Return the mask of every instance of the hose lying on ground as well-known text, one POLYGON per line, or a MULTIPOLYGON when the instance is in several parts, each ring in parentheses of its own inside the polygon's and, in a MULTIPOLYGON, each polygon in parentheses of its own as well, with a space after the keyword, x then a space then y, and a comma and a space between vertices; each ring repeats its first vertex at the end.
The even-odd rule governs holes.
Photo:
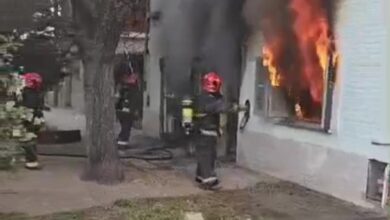
MULTIPOLYGON (((119 153, 120 158, 125 159, 136 159, 148 161, 156 161, 171 160, 173 157, 173 153, 169 149, 177 148, 177 146, 183 146, 184 142, 180 139, 167 140, 162 143, 161 140, 148 139, 145 141, 141 141, 139 146, 135 147, 129 147, 128 149, 120 150, 119 153)), ((38 143, 40 146, 51 145, 68 146, 73 144, 77 145, 81 143, 81 130, 46 130, 48 131, 41 132, 39 136, 38 143)), ((44 148, 39 149, 38 154, 44 156, 74 157, 85 158, 86 156, 85 150, 78 150, 82 149, 82 145, 79 149, 69 150, 65 153, 62 150, 55 152, 55 150, 48 150, 44 148)))
MULTIPOLYGON (((121 159, 135 159, 149 161, 158 161, 171 160, 173 157, 173 153, 164 146, 165 147, 161 147, 149 148, 141 151, 135 152, 133 151, 136 149, 132 149, 121 151, 125 153, 120 153, 119 155, 121 159)), ((57 153, 39 152, 39 155, 44 156, 51 156, 64 157, 83 158, 87 158, 86 154, 82 154, 62 153, 57 153)))

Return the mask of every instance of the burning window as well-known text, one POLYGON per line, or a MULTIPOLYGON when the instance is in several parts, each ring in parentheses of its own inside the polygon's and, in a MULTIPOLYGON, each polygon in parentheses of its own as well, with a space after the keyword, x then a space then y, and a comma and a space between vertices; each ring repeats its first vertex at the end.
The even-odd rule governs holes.
POLYGON ((268 77, 266 95, 267 116, 271 118, 279 118, 281 122, 297 126, 320 128, 329 131, 331 105, 337 58, 337 52, 333 32, 333 0, 275 0, 275 2, 267 4, 261 22, 261 27, 264 38, 264 45, 262 49, 262 64, 266 69, 268 77))

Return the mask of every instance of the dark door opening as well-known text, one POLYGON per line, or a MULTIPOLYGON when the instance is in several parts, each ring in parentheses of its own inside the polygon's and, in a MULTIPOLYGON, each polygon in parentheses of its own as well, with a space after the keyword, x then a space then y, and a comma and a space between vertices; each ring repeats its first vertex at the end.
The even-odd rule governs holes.
POLYGON ((161 75, 161 87, 160 95, 161 93, 160 106, 160 136, 163 140, 168 141, 177 141, 183 138, 181 131, 181 126, 180 119, 178 116, 179 94, 174 94, 169 87, 168 78, 168 74, 166 70, 166 59, 161 57, 159 62, 161 75))
MULTIPOLYGON (((183 94, 175 94, 169 86, 169 77, 166 68, 166 58, 160 58, 161 84, 160 115, 160 137, 166 141, 184 142, 186 138, 183 130, 181 126, 180 107, 180 100, 183 94)), ((231 113, 223 115, 226 123, 222 137, 220 139, 220 144, 218 148, 218 157, 234 159, 236 155, 237 140, 238 122, 238 113, 231 113)), ((202 75, 211 70, 202 60, 203 59, 197 57, 193 59, 193 61, 189 69, 190 73, 188 78, 190 87, 188 91, 191 91, 191 96, 196 97, 201 91, 201 79, 202 75)), ((225 97, 226 102, 238 102, 240 83, 235 82, 233 83, 230 82, 225 85, 223 89, 223 93, 225 97)), ((237 79, 239 79, 240 74, 237 74, 237 79)))

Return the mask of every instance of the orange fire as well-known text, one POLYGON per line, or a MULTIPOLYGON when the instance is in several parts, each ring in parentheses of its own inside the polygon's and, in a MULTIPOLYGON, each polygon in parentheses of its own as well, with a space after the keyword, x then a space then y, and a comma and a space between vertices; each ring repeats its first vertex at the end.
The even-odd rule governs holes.
POLYGON ((303 75, 304 79, 308 84, 313 101, 320 103, 322 103, 324 86, 325 75, 329 58, 329 49, 331 41, 329 35, 329 24, 326 17, 325 11, 322 9, 320 0, 292 0, 290 6, 291 8, 296 14, 294 25, 294 30, 298 40, 298 44, 301 54, 304 67, 303 70, 303 75), (316 57, 312 54, 313 46, 315 47, 316 57))
POLYGON ((330 56, 334 51, 329 18, 326 10, 323 6, 324 0, 289 0, 288 12, 293 18, 290 29, 286 29, 294 36, 294 41, 289 40, 285 34, 281 33, 276 36, 266 36, 266 44, 263 49, 263 64, 268 68, 271 85, 275 87, 280 86, 285 86, 287 90, 295 89, 292 95, 296 102, 295 108, 297 117, 301 118, 305 111, 304 107, 298 102, 303 100, 298 97, 302 91, 308 91, 311 98, 312 105, 322 106, 324 95, 324 89, 326 84, 328 65, 334 63, 337 58, 336 54, 330 64, 330 56), (286 58, 280 55, 290 50, 294 48, 293 58, 295 63, 286 68, 286 58), (278 62, 278 58, 285 59, 278 62), (286 45, 296 44, 293 46, 286 46, 286 45), (295 80, 300 82, 290 82, 295 80), (285 48, 290 47, 290 49, 285 48))
POLYGON ((263 49, 263 65, 267 67, 270 75, 270 82, 272 86, 276 87, 280 86, 281 76, 278 72, 274 64, 274 57, 271 50, 269 48, 265 47, 263 49))

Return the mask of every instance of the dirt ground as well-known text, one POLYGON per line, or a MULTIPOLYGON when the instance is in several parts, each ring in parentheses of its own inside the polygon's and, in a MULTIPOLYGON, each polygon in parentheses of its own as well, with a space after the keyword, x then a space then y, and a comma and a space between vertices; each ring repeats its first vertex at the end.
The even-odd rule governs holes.
POLYGON ((79 211, 54 214, 42 216, 30 217, 16 214, 0 215, 0 219, 5 220, 120 220, 180 220, 184 219, 184 213, 189 212, 201 212, 206 220, 250 220, 359 220, 385 220, 386 218, 377 213, 356 207, 327 196, 308 190, 290 183, 282 182, 275 183, 259 183, 255 186, 248 189, 224 191, 201 195, 171 198, 126 200, 120 200, 111 205, 91 208, 79 211))

